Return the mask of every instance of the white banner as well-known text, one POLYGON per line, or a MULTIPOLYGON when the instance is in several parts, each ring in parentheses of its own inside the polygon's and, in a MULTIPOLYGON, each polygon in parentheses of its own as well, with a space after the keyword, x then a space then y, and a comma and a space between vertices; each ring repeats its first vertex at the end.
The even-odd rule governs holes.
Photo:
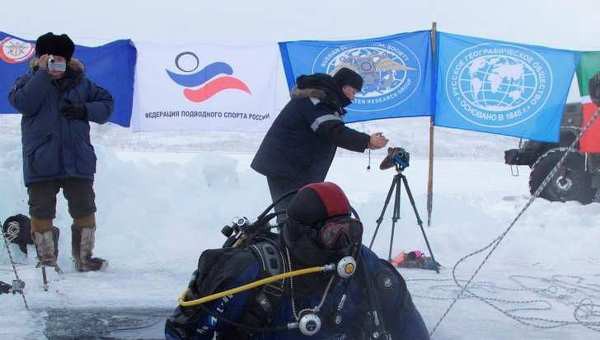
POLYGON ((136 73, 132 127, 134 131, 180 131, 184 130, 239 131, 264 131, 268 129, 281 108, 277 104, 278 99, 286 89, 279 85, 278 77, 282 77, 282 69, 277 44, 250 46, 228 46, 213 44, 203 44, 169 45, 150 43, 136 43, 138 53, 136 73))

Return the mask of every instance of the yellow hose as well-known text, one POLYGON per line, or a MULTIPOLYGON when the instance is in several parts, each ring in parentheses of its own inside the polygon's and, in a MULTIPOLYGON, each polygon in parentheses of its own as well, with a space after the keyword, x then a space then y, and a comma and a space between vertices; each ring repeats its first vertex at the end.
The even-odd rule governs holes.
POLYGON ((209 295, 196 300, 184 301, 184 297, 188 291, 187 289, 178 299, 178 304, 183 307, 189 307, 199 305, 208 302, 213 301, 226 296, 235 294, 258 287, 259 286, 288 278, 320 272, 328 270, 328 266, 322 266, 320 267, 311 267, 294 271, 287 272, 269 277, 221 292, 209 295))

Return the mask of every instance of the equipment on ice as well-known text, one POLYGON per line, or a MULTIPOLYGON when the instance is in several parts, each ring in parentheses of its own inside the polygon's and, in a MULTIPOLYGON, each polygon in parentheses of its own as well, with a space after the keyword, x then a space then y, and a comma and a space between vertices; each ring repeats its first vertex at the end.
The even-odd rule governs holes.
POLYGON ((14 229, 14 224, 12 228, 6 228, 11 230, 10 234, 9 232, 5 233, 3 228, 1 233, 9 258, 15 277, 12 286, 8 287, 6 284, 0 289, 6 290, 6 292, 19 293, 23 300, 26 309, 29 309, 27 301, 25 295, 23 291, 25 284, 20 278, 18 274, 12 254, 9 246, 9 242, 12 242, 18 235, 18 230, 14 229))
POLYGON ((435 270, 440 267, 440 264, 436 262, 430 257, 426 256, 422 251, 418 250, 407 252, 402 251, 390 261, 393 266, 399 268, 415 268, 424 269, 435 270))
POLYGON ((2 226, 2 232, 8 237, 10 242, 15 244, 19 246, 20 251, 26 255, 28 252, 27 245, 33 245, 33 240, 31 236, 31 223, 30 218, 26 216, 21 214, 17 214, 9 217, 5 220, 2 226))

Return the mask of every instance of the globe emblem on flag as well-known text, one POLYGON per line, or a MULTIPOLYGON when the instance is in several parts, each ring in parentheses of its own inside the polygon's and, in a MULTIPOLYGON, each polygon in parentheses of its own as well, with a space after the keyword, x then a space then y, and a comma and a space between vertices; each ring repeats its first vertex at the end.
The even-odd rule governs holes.
POLYGON ((33 55, 34 51, 34 47, 31 43, 14 38, 8 37, 0 41, 0 60, 10 64, 14 64, 23 62, 29 59, 33 55))
POLYGON ((354 111, 371 112, 390 109, 400 104, 410 98, 417 88, 421 78, 421 66, 417 57, 410 49, 399 43, 374 43, 367 46, 344 46, 337 48, 324 50, 315 61, 312 72, 323 72, 332 75, 340 69, 344 67, 352 69, 361 75, 364 80, 362 90, 356 96, 350 109, 354 111))
POLYGON ((535 52, 519 46, 498 44, 483 44, 462 51, 453 60, 448 69, 446 88, 447 94, 453 107, 463 118, 477 125, 492 127, 504 127, 513 126, 531 118, 540 110, 550 95, 552 84, 552 74, 549 66, 545 59, 535 52))
POLYGON ((461 94, 473 105, 481 110, 494 111, 500 111, 513 110, 530 101, 539 86, 538 76, 531 66, 514 57, 491 55, 477 58, 465 66, 460 75, 460 86, 461 94))
POLYGON ((364 82, 362 92, 356 96, 364 98, 380 96, 391 92, 395 90, 405 82, 408 71, 414 71, 415 69, 406 65, 402 58, 382 48, 366 47, 348 50, 341 54, 336 58, 331 60, 328 66, 327 73, 333 74, 342 67, 346 67, 354 70, 362 75, 364 82))

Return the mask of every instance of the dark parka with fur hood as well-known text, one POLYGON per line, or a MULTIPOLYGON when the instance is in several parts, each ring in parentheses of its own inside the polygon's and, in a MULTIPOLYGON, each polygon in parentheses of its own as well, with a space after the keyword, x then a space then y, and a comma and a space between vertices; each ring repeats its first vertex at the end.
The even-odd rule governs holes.
POLYGON ((333 159, 338 146, 352 151, 363 152, 368 146, 370 136, 352 129, 345 126, 342 117, 345 112, 344 107, 351 103, 341 90, 333 78, 326 74, 315 74, 308 76, 302 76, 297 79, 297 86, 292 92, 292 98, 278 116, 265 136, 259 149, 256 154, 251 166, 256 171, 268 177, 289 179, 308 183, 324 181, 333 159))
POLYGON ((32 71, 19 78, 9 94, 9 100, 12 106, 22 114, 21 123, 24 179, 26 186, 34 182, 73 177, 93 180, 96 167, 96 156, 90 140, 90 121, 102 124, 107 122, 113 109, 113 98, 108 92, 85 77, 83 65, 77 59, 70 59, 65 76, 58 80, 52 79, 47 71, 39 70, 37 66, 37 60, 32 60, 32 71), (66 119, 60 111, 61 107, 69 102, 73 104, 84 104, 87 110, 87 120, 66 119))

